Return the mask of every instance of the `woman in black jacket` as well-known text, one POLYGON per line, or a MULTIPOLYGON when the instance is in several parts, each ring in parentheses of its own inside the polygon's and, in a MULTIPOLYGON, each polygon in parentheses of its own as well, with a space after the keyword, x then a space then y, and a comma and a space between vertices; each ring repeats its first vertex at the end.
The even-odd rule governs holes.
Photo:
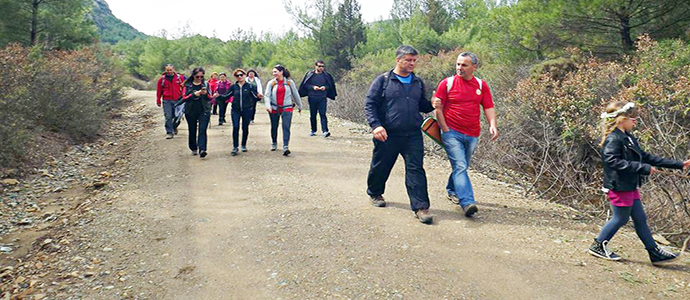
POLYGON ((235 69, 232 75, 237 79, 236 83, 232 85, 227 93, 221 96, 221 98, 225 98, 234 97, 231 106, 231 116, 233 124, 233 148, 231 154, 234 156, 238 154, 238 145, 240 125, 240 120, 242 124, 242 136, 241 151, 246 153, 247 149, 246 147, 249 131, 249 126, 253 113, 254 115, 256 101, 263 96, 257 92, 257 87, 246 82, 246 72, 242 69, 235 69))
POLYGON ((613 216, 602 228, 600 233, 589 249, 589 253, 597 257, 609 260, 621 260, 619 256, 608 249, 608 243, 620 227, 624 225, 632 218, 637 235, 645 246, 653 265, 659 265, 671 262, 677 259, 678 255, 659 247, 654 240, 647 224, 646 217, 638 189, 643 183, 645 177, 655 173, 658 167, 681 169, 687 170, 690 166, 690 159, 683 162, 659 157, 643 151, 635 138, 630 133, 636 124, 637 120, 637 114, 635 104, 631 102, 617 101, 609 104, 601 115, 603 136, 601 144, 602 148, 602 161, 604 168, 604 189, 611 204, 613 216))
POLYGON ((186 103, 185 112, 185 116, 187 121, 189 132, 188 144, 193 156, 199 154, 202 159, 207 155, 207 129, 210 119, 211 104, 212 96, 208 84, 204 79, 205 72, 203 68, 199 67, 193 70, 190 77, 186 80, 183 101, 180 102, 186 103), (197 136, 197 129, 198 131, 198 139, 197 136))

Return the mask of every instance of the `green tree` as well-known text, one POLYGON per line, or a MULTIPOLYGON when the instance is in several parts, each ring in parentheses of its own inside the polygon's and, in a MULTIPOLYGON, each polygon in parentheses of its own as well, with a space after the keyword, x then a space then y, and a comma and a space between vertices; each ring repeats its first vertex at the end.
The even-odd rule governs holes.
POLYGON ((451 22, 451 18, 445 7, 443 2, 439 0, 425 0, 424 7, 424 12, 426 15, 426 20, 429 27, 433 29, 439 35, 447 31, 451 22))
POLYGON ((334 15, 333 41, 328 45, 326 54, 332 58, 332 68, 334 71, 347 70, 351 69, 351 61, 355 58, 357 47, 366 42, 365 28, 360 11, 360 6, 356 0, 345 0, 339 5, 337 13, 334 15))

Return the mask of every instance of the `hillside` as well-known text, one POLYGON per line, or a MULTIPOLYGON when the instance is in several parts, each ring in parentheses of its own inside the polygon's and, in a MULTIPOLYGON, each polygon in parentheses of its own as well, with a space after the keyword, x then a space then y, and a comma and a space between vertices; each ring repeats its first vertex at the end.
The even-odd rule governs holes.
POLYGON ((132 40, 138 38, 144 38, 147 36, 133 27, 129 24, 119 19, 113 15, 106 1, 104 0, 94 0, 93 10, 90 14, 91 17, 98 29, 100 38, 102 42, 114 44, 122 40, 132 40))

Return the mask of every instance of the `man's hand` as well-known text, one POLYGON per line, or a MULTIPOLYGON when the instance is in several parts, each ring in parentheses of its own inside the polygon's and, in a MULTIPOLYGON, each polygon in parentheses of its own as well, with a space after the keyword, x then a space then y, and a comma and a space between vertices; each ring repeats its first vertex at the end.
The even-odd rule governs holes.
POLYGON ((263 94, 259 93, 258 92, 257 96, 260 100, 261 99, 263 98, 263 94))
POLYGON ((386 131, 384 127, 383 126, 379 126, 373 130, 373 134, 374 138, 382 142, 384 142, 387 140, 388 136, 386 131))
POLYGON ((442 110, 443 108, 443 106, 440 98, 434 96, 431 101, 432 105, 435 109, 442 110))
POLYGON ((325 91, 326 89, 326 87, 325 86, 321 86, 320 89, 321 91, 325 91))
POLYGON ((491 135, 491 139, 492 141, 497 139, 499 135, 497 128, 493 126, 492 125, 489 129, 489 131, 491 135))
POLYGON ((313 90, 317 91, 320 90, 320 87, 316 86, 313 86, 313 90))
POLYGON ((162 102, 160 100, 156 100, 158 101, 156 102, 158 107, 161 107, 162 106, 162 102))

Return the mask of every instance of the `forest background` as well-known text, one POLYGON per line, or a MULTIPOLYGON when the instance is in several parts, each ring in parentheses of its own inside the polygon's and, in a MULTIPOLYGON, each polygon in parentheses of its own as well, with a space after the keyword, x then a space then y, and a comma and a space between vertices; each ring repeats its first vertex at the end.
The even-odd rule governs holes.
MULTIPOLYGON (((363 98, 373 77, 393 68, 395 48, 402 44, 413 45, 421 54, 416 74, 424 79, 429 96, 439 81, 454 73, 454 60, 461 51, 473 51, 482 61, 477 76, 490 83, 499 116, 500 139, 492 143, 482 138, 473 161, 473 168, 523 187, 526 195, 532 193, 573 208, 575 218, 604 215, 609 207, 601 192, 598 116, 606 103, 614 99, 634 101, 642 106, 642 116, 636 134, 648 152, 684 160, 690 155, 690 1, 656 0, 395 0, 388 19, 363 23, 358 0, 314 0, 302 6, 284 2, 287 13, 299 27, 295 30, 257 34, 240 28, 229 37, 208 37, 192 32, 188 28, 146 36, 113 16, 104 0, 0 0, 5 12, 0 18, 0 73, 6 76, 0 82, 0 163, 3 177, 19 176, 61 149, 45 145, 91 142, 124 103, 123 88, 151 89, 168 62, 184 74, 197 65, 218 73, 240 67, 257 69, 263 79, 269 76, 272 66, 279 63, 290 69, 296 82, 321 58, 336 78, 340 96, 330 104, 330 114, 363 124, 363 98)), ((650 220, 654 230, 676 241, 690 233, 690 181, 675 176, 654 176, 643 189, 650 220)), ((443 151, 429 142, 429 152, 443 155, 443 151)))

